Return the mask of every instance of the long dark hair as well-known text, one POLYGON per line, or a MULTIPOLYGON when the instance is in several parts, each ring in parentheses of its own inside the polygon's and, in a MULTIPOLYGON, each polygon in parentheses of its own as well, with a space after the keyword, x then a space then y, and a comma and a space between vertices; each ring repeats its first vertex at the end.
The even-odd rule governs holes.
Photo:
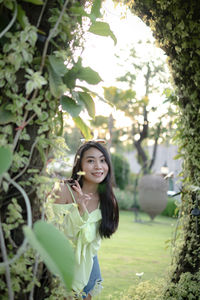
POLYGON ((113 180, 113 176, 111 162, 108 152, 104 146, 98 142, 93 141, 89 141, 80 146, 75 156, 71 180, 78 180, 81 187, 83 186, 83 177, 76 174, 81 171, 81 163, 83 156, 84 152, 92 147, 96 148, 103 153, 107 164, 109 168, 108 173, 104 180, 98 185, 98 191, 100 199, 100 207, 102 218, 99 229, 99 233, 101 237, 108 238, 115 232, 118 226, 119 220, 119 210, 117 201, 113 192, 112 184, 113 180))

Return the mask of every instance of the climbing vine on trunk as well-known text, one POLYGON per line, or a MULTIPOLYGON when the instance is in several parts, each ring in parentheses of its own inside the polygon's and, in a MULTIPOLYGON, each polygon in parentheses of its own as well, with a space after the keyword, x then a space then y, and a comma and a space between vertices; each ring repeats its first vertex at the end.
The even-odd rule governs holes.
POLYGON ((35 252, 31 248, 27 250, 22 229, 26 223, 30 228, 36 220, 44 219, 44 209, 43 205, 54 181, 46 175, 46 165, 50 154, 56 156, 65 157, 65 150, 66 146, 62 137, 63 123, 64 116, 71 115, 76 125, 81 131, 83 136, 90 138, 91 134, 89 129, 80 116, 80 112, 86 110, 91 117, 95 117, 95 107, 91 91, 84 86, 84 82, 94 85, 101 81, 100 75, 89 67, 83 67, 80 54, 84 46, 84 33, 87 29, 94 34, 108 36, 116 43, 116 39, 108 24, 101 21, 101 1, 55 0, 1 0, 0 5, 0 143, 0 237, 0 291, 1 299, 46 299, 50 296, 54 299, 63 299, 65 293, 64 288, 52 290, 56 280, 51 275, 35 252))
POLYGON ((199 17, 200 5, 200 1, 170 1, 164 0, 158 1, 146 0, 140 1, 136 0, 134 1, 123 1, 129 4, 131 10, 145 22, 152 30, 158 44, 167 54, 169 65, 177 92, 178 98, 171 99, 179 107, 180 113, 177 119, 178 127, 175 138, 179 146, 179 157, 184 158, 183 169, 181 173, 182 181, 182 203, 180 211, 182 228, 180 233, 181 237, 177 243, 172 261, 172 270, 170 274, 170 278, 164 293, 163 299, 199 299, 200 265, 200 158, 200 119, 199 115, 200 107, 200 41, 200 21, 199 17))

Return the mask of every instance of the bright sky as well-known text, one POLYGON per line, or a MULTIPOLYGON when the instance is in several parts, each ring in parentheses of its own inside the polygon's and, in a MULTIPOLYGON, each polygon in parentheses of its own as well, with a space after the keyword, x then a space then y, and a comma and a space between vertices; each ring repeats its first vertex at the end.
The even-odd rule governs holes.
MULTIPOLYGON (((136 43, 140 40, 144 41, 148 39, 154 41, 151 30, 137 17, 128 11, 120 5, 114 6, 112 0, 106 0, 103 5, 104 15, 104 20, 109 24, 117 39, 117 45, 114 45, 114 41, 109 37, 103 37, 88 33, 87 34, 85 49, 83 53, 83 64, 92 68, 97 71, 103 80, 94 90, 103 96, 103 90, 102 86, 106 86, 108 87, 112 85, 119 86, 115 79, 125 73, 125 69, 118 65, 119 61, 114 55, 123 49, 124 54, 124 61, 132 45, 136 46, 136 43)), ((109 107, 104 108, 106 105, 101 102, 96 104, 96 113, 97 115, 101 114, 109 116, 111 109, 114 116, 119 118, 122 126, 122 117, 124 121, 123 126, 127 125, 128 126, 130 122, 122 116, 123 114, 117 112, 109 107)), ((140 79, 137 83, 137 92, 139 96, 144 96, 144 85, 140 79), (141 90, 142 94, 139 94, 141 90)), ((156 47, 150 50, 152 55, 164 57, 163 51, 156 47)), ((147 58, 147 53, 148 51, 146 47, 145 48, 140 46, 140 54, 147 58)), ((154 97, 156 101, 156 94, 154 97)))
MULTIPOLYGON (((104 20, 109 23, 111 29, 114 33, 117 38, 117 44, 115 47, 113 40, 109 37, 103 37, 97 36, 93 34, 88 33, 86 44, 86 48, 83 56, 85 64, 90 64, 100 75, 106 84, 114 84, 116 75, 122 70, 117 65, 117 60, 114 55, 116 53, 121 49, 130 49, 130 45, 139 40, 140 39, 153 38, 150 29, 137 17, 128 12, 126 16, 122 20, 122 16, 125 12, 125 8, 119 5, 116 8, 111 0, 106 0, 103 7, 104 11, 105 9, 104 20)), ((143 50, 145 55, 145 48, 144 50, 143 50)))

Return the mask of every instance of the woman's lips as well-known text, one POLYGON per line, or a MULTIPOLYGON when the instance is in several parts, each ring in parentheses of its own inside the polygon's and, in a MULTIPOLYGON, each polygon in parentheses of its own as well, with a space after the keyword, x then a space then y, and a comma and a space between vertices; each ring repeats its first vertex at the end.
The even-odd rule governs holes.
POLYGON ((101 177, 103 174, 103 172, 96 172, 91 174, 96 177, 101 177))

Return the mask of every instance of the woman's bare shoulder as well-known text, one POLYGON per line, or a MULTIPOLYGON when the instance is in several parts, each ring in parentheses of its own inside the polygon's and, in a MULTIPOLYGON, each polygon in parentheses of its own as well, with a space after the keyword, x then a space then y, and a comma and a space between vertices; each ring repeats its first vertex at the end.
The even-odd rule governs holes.
POLYGON ((72 203, 72 198, 69 190, 66 184, 67 183, 61 182, 54 188, 55 199, 55 203, 61 204, 65 204, 72 203))

